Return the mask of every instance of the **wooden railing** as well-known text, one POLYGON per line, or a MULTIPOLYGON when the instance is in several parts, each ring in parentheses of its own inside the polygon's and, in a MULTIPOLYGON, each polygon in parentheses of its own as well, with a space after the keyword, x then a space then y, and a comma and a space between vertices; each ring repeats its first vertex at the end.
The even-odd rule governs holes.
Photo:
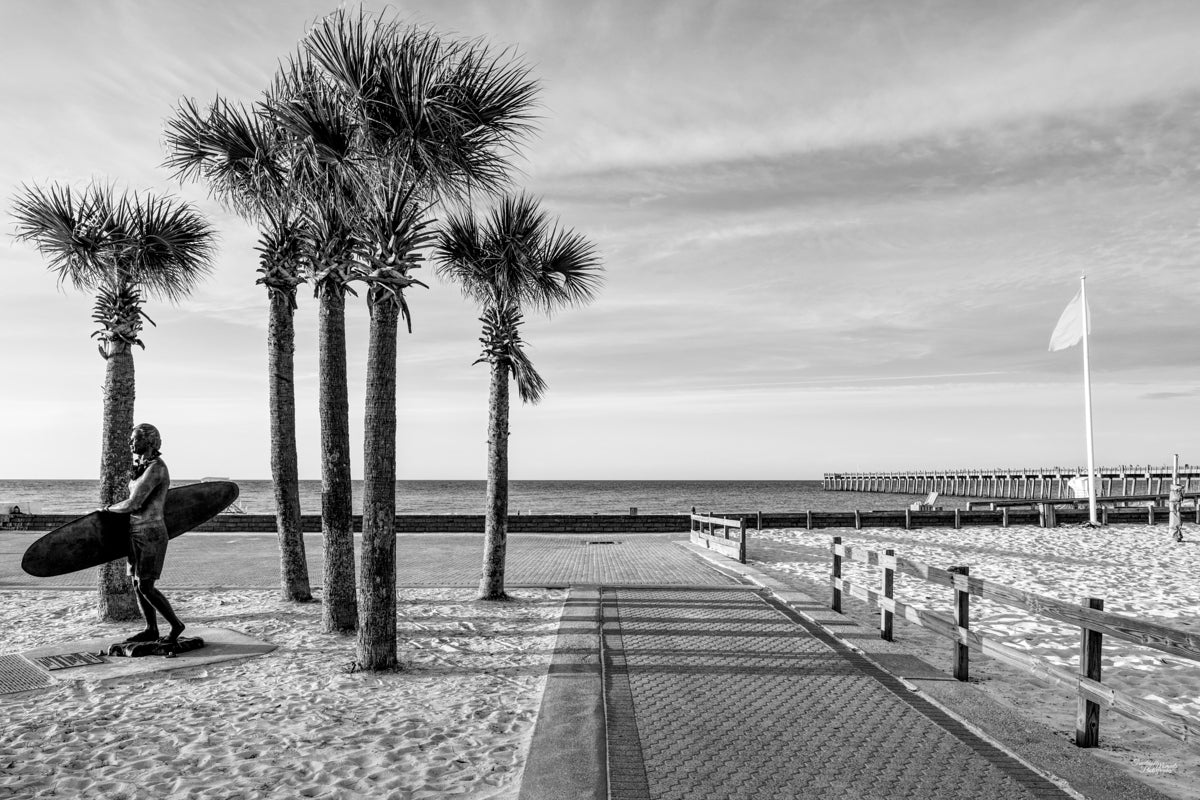
POLYGON ((947 638, 954 643, 954 678, 967 681, 969 672, 968 652, 974 650, 1027 673, 1047 683, 1070 689, 1078 696, 1076 744, 1082 747, 1096 747, 1099 736, 1099 712, 1102 707, 1150 725, 1179 740, 1195 745, 1200 739, 1200 721, 1175 714, 1150 701, 1121 692, 1101 682, 1100 654, 1104 635, 1200 662, 1200 635, 1103 611, 1103 599, 1088 598, 1086 605, 1077 605, 970 576, 968 567, 939 568, 897 556, 890 549, 881 552, 843 544, 840 537, 832 537, 832 609, 840 612, 843 593, 879 605, 881 637, 891 641, 893 615, 947 638), (969 609, 971 596, 1013 606, 1081 629, 1080 662, 1078 672, 1056 665, 970 629, 969 609), (894 597, 894 578, 897 571, 955 590, 954 617, 915 607, 894 597), (883 568, 883 576, 877 589, 846 580, 842 573, 846 559, 883 568))
POLYGON ((746 563, 747 521, 745 517, 736 520, 696 514, 694 507, 690 519, 690 538, 693 543, 716 551, 743 564, 746 563), (730 531, 737 531, 737 539, 731 539, 730 531))

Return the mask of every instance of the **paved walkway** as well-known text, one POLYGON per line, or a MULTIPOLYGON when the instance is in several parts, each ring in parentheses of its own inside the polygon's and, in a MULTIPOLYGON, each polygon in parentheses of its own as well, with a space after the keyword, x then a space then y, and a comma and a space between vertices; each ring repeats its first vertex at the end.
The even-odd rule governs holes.
POLYGON ((642 589, 619 587, 602 591, 606 710, 609 734, 609 797, 613 800, 697 800, 701 798, 844 798, 851 799, 924 798, 1009 800, 1070 797, 1047 780, 987 743, 857 655, 756 591, 744 589, 642 589))
MULTIPOLYGON (((505 576, 507 586, 565 587, 582 584, 658 585, 729 584, 734 581, 712 569, 673 542, 686 539, 686 535, 634 533, 611 535, 549 534, 509 534, 505 576)), ((164 589, 211 588, 274 588, 279 585, 279 554, 275 534, 233 534, 192 532, 171 541, 161 585, 164 589)), ((483 534, 400 534, 397 538, 397 584, 403 586, 472 587, 479 584, 483 551, 483 534)), ((38 535, 23 533, 0 533, 0 588, 90 588, 96 586, 96 569, 50 578, 34 578, 20 570, 21 556, 38 535)), ((315 588, 321 586, 323 569, 321 535, 305 535, 310 580, 315 588)))

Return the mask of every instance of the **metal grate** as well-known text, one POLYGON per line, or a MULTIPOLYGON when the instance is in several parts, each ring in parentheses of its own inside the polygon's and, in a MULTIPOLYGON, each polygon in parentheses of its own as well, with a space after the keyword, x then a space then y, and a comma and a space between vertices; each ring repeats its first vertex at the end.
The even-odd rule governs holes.
POLYGON ((48 673, 38 668, 19 655, 5 655, 0 657, 0 694, 7 694, 41 688, 50 685, 52 681, 48 673))

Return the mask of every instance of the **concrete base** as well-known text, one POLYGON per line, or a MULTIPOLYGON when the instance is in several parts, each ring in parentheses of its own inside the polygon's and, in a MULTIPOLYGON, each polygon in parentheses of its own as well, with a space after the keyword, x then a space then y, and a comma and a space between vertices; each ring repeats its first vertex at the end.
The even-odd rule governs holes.
MULTIPOLYGON (((270 652, 277 647, 229 629, 200 626, 188 626, 186 635, 202 638, 206 644, 202 647, 170 657, 158 656, 146 656, 134 658, 104 656, 104 663, 48 671, 55 683, 82 680, 92 682, 102 682, 155 672, 183 669, 209 664, 241 660, 270 652)), ((64 655, 74 653, 106 653, 115 640, 109 636, 50 644, 21 653, 32 663, 39 657, 64 655)))

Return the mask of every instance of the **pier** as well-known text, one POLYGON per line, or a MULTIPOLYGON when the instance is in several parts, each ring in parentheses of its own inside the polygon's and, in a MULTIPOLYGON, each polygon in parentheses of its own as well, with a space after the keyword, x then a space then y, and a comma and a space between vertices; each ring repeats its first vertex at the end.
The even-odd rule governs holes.
MULTIPOLYGON (((1047 468, 939 470, 925 471, 824 473, 822 486, 828 491, 869 492, 920 495, 936 492, 945 496, 1038 500, 1069 499, 1075 496, 1069 482, 1077 476, 1086 476, 1086 467, 1053 467, 1047 468)), ((1122 466, 1097 468, 1097 497, 1138 494, 1159 495, 1169 492, 1172 480, 1172 466, 1122 466)), ((1200 466, 1187 465, 1179 467, 1179 480, 1185 492, 1200 491, 1200 466)))

